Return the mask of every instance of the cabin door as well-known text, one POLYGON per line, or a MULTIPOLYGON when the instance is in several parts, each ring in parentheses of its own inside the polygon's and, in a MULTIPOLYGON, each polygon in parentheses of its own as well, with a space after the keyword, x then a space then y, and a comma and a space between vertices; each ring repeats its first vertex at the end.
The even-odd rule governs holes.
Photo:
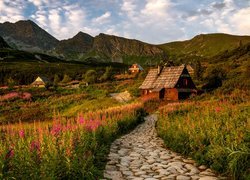
POLYGON ((164 99, 165 92, 165 88, 164 88, 160 90, 159 95, 159 99, 164 99))

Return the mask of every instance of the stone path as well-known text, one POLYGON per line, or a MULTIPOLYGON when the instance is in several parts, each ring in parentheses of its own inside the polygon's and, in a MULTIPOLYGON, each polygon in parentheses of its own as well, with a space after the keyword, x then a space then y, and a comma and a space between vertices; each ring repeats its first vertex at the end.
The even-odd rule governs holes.
POLYGON ((159 179, 163 180, 167 179, 180 180, 187 180, 191 179, 196 180, 206 180, 227 179, 220 177, 216 176, 212 171, 204 166, 199 166, 191 159, 186 159, 179 155, 165 148, 164 149, 164 145, 163 140, 156 136, 155 123, 157 119, 157 115, 151 115, 145 118, 145 122, 140 125, 134 130, 130 133, 124 136, 119 139, 115 140, 111 146, 109 157, 108 156, 109 161, 106 166, 104 177, 108 179, 119 180, 127 179, 140 180, 154 180, 159 179))

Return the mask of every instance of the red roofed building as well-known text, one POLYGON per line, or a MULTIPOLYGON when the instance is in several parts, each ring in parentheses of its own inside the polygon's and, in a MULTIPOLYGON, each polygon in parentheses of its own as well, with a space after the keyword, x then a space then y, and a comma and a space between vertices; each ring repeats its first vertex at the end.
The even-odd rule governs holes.
POLYGON ((197 93, 197 90, 195 85, 185 65, 184 65, 179 66, 165 67, 160 67, 153 69, 150 70, 144 81, 140 87, 142 96, 152 95, 160 99, 169 100, 176 100, 185 99, 189 97, 189 96, 197 93))

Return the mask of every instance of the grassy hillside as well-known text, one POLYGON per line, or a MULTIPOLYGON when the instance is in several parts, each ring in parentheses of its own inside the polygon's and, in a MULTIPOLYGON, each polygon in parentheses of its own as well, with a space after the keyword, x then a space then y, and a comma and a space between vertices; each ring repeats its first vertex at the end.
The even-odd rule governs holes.
POLYGON ((159 47, 163 49, 165 51, 171 56, 169 57, 178 56, 189 56, 198 58, 203 59, 210 58, 221 53, 225 51, 230 51, 238 47, 246 44, 250 42, 250 36, 238 36, 225 34, 221 34, 217 33, 219 34, 202 34, 194 37, 193 39, 189 40, 176 42, 172 42, 164 44, 159 45, 159 47))

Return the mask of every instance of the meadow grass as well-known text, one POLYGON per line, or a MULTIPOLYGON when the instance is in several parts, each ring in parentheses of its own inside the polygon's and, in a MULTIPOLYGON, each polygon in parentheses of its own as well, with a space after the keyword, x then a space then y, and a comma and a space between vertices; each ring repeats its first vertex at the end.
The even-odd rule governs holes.
POLYGON ((249 117, 250 111, 250 103, 246 100, 240 101, 231 97, 225 97, 219 100, 203 101, 188 103, 182 103, 173 107, 168 105, 164 106, 159 109, 159 120, 157 123, 157 131, 159 136, 163 138, 167 146, 173 150, 182 154, 193 157, 200 164, 206 164, 218 172, 228 175, 234 179, 245 179, 249 178, 250 170, 250 121, 249 117))
POLYGON ((97 179, 102 177, 107 155, 109 151, 109 147, 112 141, 120 135, 130 130, 143 120, 144 112, 142 109, 142 103, 134 103, 125 105, 109 108, 93 112, 83 113, 79 113, 77 117, 73 118, 63 118, 60 114, 54 113, 54 120, 46 122, 36 122, 32 124, 28 123, 11 124, 0 127, 1 136, 0 137, 0 179, 97 179))

